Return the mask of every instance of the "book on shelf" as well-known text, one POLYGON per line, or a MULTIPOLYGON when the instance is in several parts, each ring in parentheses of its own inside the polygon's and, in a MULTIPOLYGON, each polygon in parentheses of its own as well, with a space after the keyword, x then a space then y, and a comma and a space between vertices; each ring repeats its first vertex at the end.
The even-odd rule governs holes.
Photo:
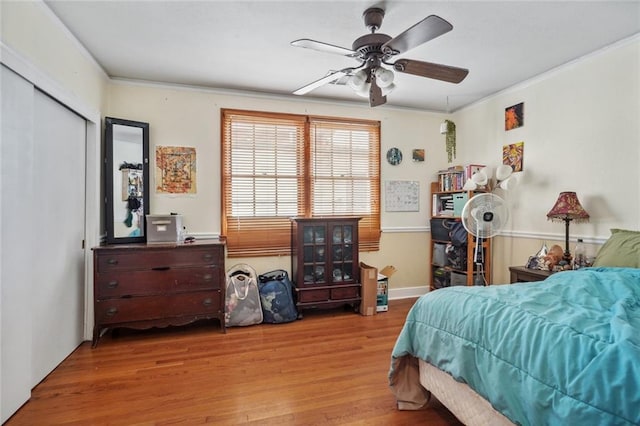
POLYGON ((484 165, 474 164, 470 164, 463 166, 454 166, 438 171, 438 182, 439 190, 443 192, 452 191, 462 191, 467 180, 471 178, 473 174, 485 167, 484 165))
POLYGON ((454 191, 461 190, 465 182, 464 171, 452 171, 450 172, 445 172, 439 173, 439 186, 441 191, 454 191))

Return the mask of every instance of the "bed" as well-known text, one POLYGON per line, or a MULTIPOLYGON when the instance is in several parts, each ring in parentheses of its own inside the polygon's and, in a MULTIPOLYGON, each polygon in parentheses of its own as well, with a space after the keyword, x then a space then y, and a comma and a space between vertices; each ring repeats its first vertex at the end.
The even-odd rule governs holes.
POLYGON ((419 298, 410 311, 392 353, 388 380, 399 409, 420 409, 426 406, 432 394, 465 424, 583 425, 640 425, 640 232, 612 230, 612 236, 599 251, 594 267, 557 273, 540 282, 484 287, 448 287, 431 292, 419 298), (622 232, 631 233, 625 244, 618 244, 622 232))

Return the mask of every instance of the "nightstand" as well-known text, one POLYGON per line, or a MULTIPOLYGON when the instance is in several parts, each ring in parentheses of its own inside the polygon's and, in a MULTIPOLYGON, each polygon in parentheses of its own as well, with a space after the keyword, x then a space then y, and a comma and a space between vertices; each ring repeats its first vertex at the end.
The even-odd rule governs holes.
POLYGON ((545 279, 554 273, 550 271, 532 269, 521 266, 513 266, 509 267, 510 273, 510 277, 511 283, 541 281, 545 279))

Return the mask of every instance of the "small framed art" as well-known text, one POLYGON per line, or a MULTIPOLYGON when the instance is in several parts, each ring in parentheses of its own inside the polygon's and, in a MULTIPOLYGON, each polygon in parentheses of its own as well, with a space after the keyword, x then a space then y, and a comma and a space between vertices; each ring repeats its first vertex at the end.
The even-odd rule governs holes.
POLYGON ((524 103, 520 103, 515 105, 505 108, 505 131, 512 130, 524 126, 524 103))

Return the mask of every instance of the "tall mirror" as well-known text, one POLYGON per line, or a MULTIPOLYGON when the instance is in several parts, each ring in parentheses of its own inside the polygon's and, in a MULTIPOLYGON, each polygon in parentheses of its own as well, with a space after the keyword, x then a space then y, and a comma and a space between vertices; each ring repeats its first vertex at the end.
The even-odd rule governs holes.
POLYGON ((106 182, 106 218, 107 244, 120 243, 146 242, 145 227, 145 218, 149 211, 149 123, 106 117, 105 122, 105 135, 106 149, 105 170, 104 174, 106 182))

